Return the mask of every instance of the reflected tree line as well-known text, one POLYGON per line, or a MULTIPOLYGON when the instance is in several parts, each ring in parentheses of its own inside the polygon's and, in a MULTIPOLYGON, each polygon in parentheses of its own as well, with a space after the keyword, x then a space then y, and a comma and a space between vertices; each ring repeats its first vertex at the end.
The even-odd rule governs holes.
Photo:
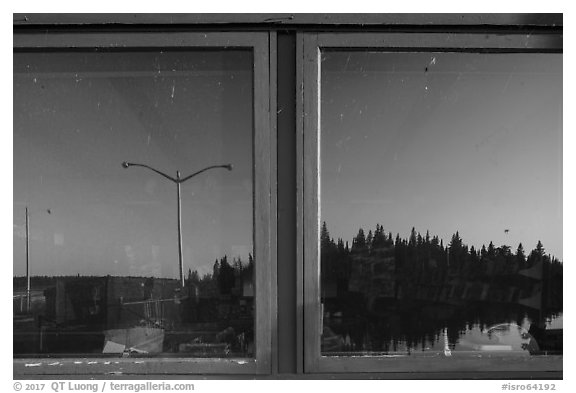
POLYGON ((187 278, 185 281, 188 286, 192 285, 198 287, 200 291, 204 293, 223 294, 230 294, 235 286, 241 286, 245 283, 252 283, 254 271, 254 260, 251 254, 249 254, 247 263, 238 258, 234 258, 232 264, 229 263, 226 255, 222 258, 216 260, 213 266, 212 273, 207 273, 200 277, 198 271, 189 269, 187 278))
POLYGON ((247 263, 238 258, 234 258, 230 264, 226 255, 216 260, 213 266, 212 273, 207 273, 200 277, 198 271, 189 269, 187 277, 185 281, 187 297, 190 307, 185 307, 184 320, 192 322, 224 321, 236 318, 238 313, 252 316, 254 289, 254 258, 249 254, 247 263), (240 299, 250 299, 249 304, 242 304, 249 307, 239 307, 240 299), (229 305, 223 311, 223 304, 229 305))
POLYGON ((323 352, 356 351, 387 351, 425 349, 435 344, 446 329, 450 345, 454 346, 463 333, 475 326, 482 330, 503 322, 524 325, 527 318, 531 324, 530 333, 536 336, 545 328, 545 321, 557 317, 562 311, 562 288, 563 266, 561 261, 546 253, 540 240, 533 250, 527 252, 520 243, 514 252, 507 244, 496 248, 492 242, 478 250, 465 244, 458 232, 452 235, 449 245, 427 231, 424 236, 413 228, 408 238, 395 237, 380 225, 366 233, 361 227, 351 243, 332 239, 324 221, 320 234, 321 270, 321 291, 324 327, 322 345, 323 352))

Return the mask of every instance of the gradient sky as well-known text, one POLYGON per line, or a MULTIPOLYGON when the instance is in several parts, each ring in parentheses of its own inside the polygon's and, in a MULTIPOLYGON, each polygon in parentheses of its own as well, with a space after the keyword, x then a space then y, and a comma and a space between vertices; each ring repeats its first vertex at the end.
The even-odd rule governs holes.
MULTIPOLYGON (((177 277, 176 198, 174 184, 142 168, 123 169, 120 165, 124 160, 145 163, 173 175, 178 168, 184 176, 211 164, 233 163, 234 171, 213 170, 182 185, 184 267, 210 272, 215 259, 226 255, 245 259, 252 250, 252 61, 249 51, 210 52, 54 53, 14 54, 14 134, 13 139, 14 275, 25 274, 24 207, 30 207, 31 270, 33 275, 105 274, 177 277)), ((520 241, 530 251, 540 239, 548 251, 562 260, 562 55, 538 54, 431 54, 344 52, 324 52, 322 65, 321 210, 332 236, 350 241, 360 228, 373 229, 378 222, 388 231, 407 237, 413 225, 424 234, 427 229, 447 241, 457 229, 465 243, 478 247, 491 241, 516 247, 520 241)))
POLYGON ((182 184, 182 224, 184 251, 184 270, 197 269, 202 273, 211 272, 216 257, 240 257, 246 263, 252 250, 252 84, 252 54, 240 51, 69 53, 14 53, 14 224, 14 275, 25 275, 25 205, 30 208, 31 275, 151 275, 178 278, 176 184, 143 168, 122 169, 121 162, 127 161, 147 164, 173 176, 179 169, 183 177, 207 166, 232 163, 235 170, 213 169, 182 184))
POLYGON ((496 246, 510 245, 514 251, 521 241, 527 253, 541 240, 547 252, 562 260, 562 54, 392 53, 360 52, 326 52, 322 54, 321 99, 321 219, 326 221, 332 237, 350 241, 360 227, 374 230, 378 222, 386 230, 407 238, 413 226, 423 234, 428 230, 448 243, 452 234, 459 231, 464 243, 478 247, 493 241, 496 246))

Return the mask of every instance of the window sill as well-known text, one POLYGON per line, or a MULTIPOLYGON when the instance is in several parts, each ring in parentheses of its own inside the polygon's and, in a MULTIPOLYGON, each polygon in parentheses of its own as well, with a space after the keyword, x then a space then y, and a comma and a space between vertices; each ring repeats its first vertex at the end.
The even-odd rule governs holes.
POLYGON ((95 377, 110 378, 129 376, 136 380, 139 376, 148 378, 152 375, 156 375, 160 378, 171 376, 183 375, 187 377, 197 374, 258 374, 256 359, 234 358, 225 359, 221 358, 103 358, 85 358, 25 358, 13 360, 13 377, 17 379, 32 376, 36 378, 44 376, 76 376, 83 375, 91 378, 95 377))

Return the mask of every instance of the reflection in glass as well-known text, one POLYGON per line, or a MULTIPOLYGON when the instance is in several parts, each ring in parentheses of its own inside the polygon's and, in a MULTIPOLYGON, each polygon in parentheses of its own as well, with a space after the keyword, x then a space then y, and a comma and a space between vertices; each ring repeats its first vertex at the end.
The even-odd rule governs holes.
POLYGON ((321 66, 321 199, 321 226, 320 230, 322 325, 321 351, 323 355, 361 355, 480 352, 525 355, 562 353, 562 123, 562 55, 540 54, 402 53, 323 51, 321 66))
POLYGON ((14 355, 70 355, 228 357, 254 357, 254 299, 252 139, 252 55, 249 51, 219 51, 14 53, 14 355), (212 168, 180 184, 183 275, 184 287, 180 282, 177 195, 174 183, 147 168, 122 168, 123 161, 148 165, 176 179, 178 170, 182 179, 208 166, 232 163, 233 171, 212 168), (25 261, 29 261, 30 293, 27 284, 25 261))

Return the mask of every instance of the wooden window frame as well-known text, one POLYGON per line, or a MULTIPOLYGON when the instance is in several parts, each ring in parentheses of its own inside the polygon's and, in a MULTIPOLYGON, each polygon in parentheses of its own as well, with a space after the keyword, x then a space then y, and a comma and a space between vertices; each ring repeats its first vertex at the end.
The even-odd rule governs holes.
POLYGON ((275 205, 276 163, 274 158, 276 154, 275 117, 271 116, 270 105, 270 36, 268 32, 131 32, 79 33, 36 32, 14 35, 14 52, 68 51, 75 50, 124 50, 215 49, 236 49, 251 50, 253 55, 253 191, 253 240, 256 269, 255 278, 255 358, 175 358, 171 357, 139 358, 18 358, 13 360, 13 378, 23 378, 48 376, 52 378, 79 375, 94 377, 104 377, 112 375, 127 375, 135 378, 154 375, 183 375, 187 376, 213 374, 253 375, 270 374, 272 367, 271 349, 276 306, 275 301, 276 265, 275 240, 276 222, 275 205))
POLYGON ((320 219, 320 106, 321 54, 323 50, 335 50, 399 52, 536 53, 562 53, 562 34, 534 34, 516 33, 490 34, 485 32, 473 33, 403 33, 357 32, 351 33, 300 33, 297 39, 300 49, 298 56, 298 84, 301 88, 298 105, 302 115, 302 121, 298 123, 297 140, 298 183, 297 208, 298 216, 297 235, 300 282, 304 286, 299 289, 304 310, 303 330, 304 340, 304 372, 316 374, 329 373, 376 373, 380 375, 412 372, 430 378, 452 376, 465 377, 466 373, 493 378, 498 375, 505 379, 510 375, 525 377, 555 377, 562 374, 562 356, 515 357, 510 355, 472 356, 454 356, 450 358, 427 357, 321 356, 320 252, 319 247, 320 219))
MULTIPOLYGON (((475 368, 469 371, 414 372, 406 373, 401 367, 397 373, 392 368, 373 371, 354 366, 347 362, 323 370, 306 365, 315 355, 310 353, 310 339, 303 339, 310 320, 304 318, 304 308, 309 309, 310 291, 304 304, 304 274, 311 266, 304 267, 304 253, 307 246, 304 242, 304 195, 310 195, 310 188, 304 189, 304 121, 308 133, 311 127, 308 109, 304 107, 304 90, 311 87, 304 83, 304 37, 310 46, 318 42, 309 38, 319 32, 332 32, 335 46, 347 46, 345 33, 365 47, 365 38, 377 33, 405 33, 413 39, 404 41, 412 50, 416 35, 472 33, 477 37, 487 34, 504 34, 513 38, 515 50, 535 50, 525 43, 538 36, 562 37, 563 14, 428 14, 422 13, 330 14, 89 14, 13 14, 14 46, 40 51, 49 44, 57 48, 74 48, 81 44, 79 37, 89 35, 89 47, 106 46, 120 48, 126 45, 118 37, 131 35, 135 46, 149 48, 151 34, 165 37, 155 38, 157 46, 174 46, 178 35, 190 35, 182 32, 197 32, 200 39, 220 45, 222 41, 213 39, 218 36, 229 45, 247 45, 240 39, 255 32, 268 36, 257 46, 266 52, 254 55, 270 81, 265 83, 270 100, 261 104, 268 108, 269 134, 269 149, 263 148, 263 154, 270 154, 270 162, 257 177, 263 175, 270 181, 269 244, 270 277, 264 285, 269 286, 270 315, 265 322, 271 329, 271 347, 264 365, 229 365, 227 359, 212 359, 180 362, 173 359, 154 359, 138 365, 129 359, 104 359, 115 363, 105 367, 99 359, 31 359, 14 361, 14 378, 29 379, 78 377, 97 378, 187 378, 244 379, 248 378, 365 379, 489 378, 494 379, 527 378, 562 378, 562 371, 510 371, 482 372, 475 368), (109 42, 98 41, 97 36, 108 37, 109 42), (24 365, 43 363, 38 367, 28 367, 24 365), (283 35, 284 40, 276 40, 277 35, 283 35), (61 365, 47 366, 58 361, 61 365), (98 363, 87 365, 87 360, 98 363)), ((306 156, 306 180, 314 179, 314 163, 306 156)), ((478 51, 486 50, 487 42, 477 38, 478 51)), ((307 59, 308 74, 312 59, 307 59)))

